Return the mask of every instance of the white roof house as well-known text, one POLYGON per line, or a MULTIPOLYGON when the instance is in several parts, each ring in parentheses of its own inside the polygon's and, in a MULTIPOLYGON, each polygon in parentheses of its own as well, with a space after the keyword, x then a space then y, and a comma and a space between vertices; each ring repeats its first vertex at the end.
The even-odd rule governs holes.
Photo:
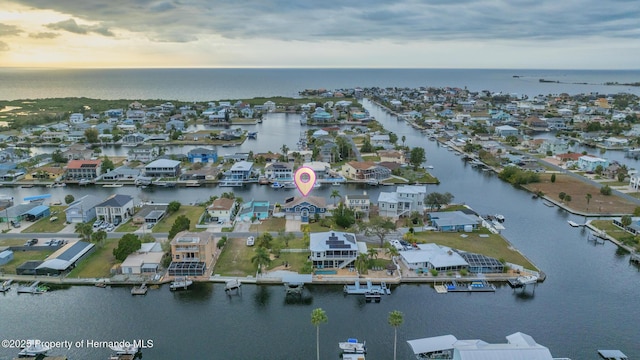
POLYGON ((431 353, 444 352, 448 352, 450 356, 449 358, 463 360, 484 360, 488 359, 495 360, 553 360, 554 358, 547 347, 536 343, 534 339, 530 336, 521 332, 517 332, 506 337, 508 343, 493 344, 480 340, 457 340, 453 335, 449 335, 412 340, 407 341, 416 356, 427 356, 431 353))
POLYGON ((420 269, 452 270, 466 268, 468 265, 467 261, 459 254, 450 248, 431 243, 429 244, 418 244, 419 250, 400 251, 399 253, 403 262, 412 270, 420 269))

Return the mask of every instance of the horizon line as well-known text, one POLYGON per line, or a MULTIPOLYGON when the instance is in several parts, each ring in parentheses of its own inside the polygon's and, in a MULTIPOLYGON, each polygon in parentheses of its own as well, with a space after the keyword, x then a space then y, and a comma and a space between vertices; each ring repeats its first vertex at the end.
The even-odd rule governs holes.
POLYGON ((463 67, 362 67, 349 67, 295 66, 288 67, 278 66, 196 66, 179 66, 135 67, 66 67, 44 66, 0 66, 0 70, 193 70, 294 70, 502 70, 525 71, 624 71, 640 71, 640 68, 617 68, 613 69, 597 68, 523 68, 514 67, 494 68, 489 67, 485 68, 463 67))

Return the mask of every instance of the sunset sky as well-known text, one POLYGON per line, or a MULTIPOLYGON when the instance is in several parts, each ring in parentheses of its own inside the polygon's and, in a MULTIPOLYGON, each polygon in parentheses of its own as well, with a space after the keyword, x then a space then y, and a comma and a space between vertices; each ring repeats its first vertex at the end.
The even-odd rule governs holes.
POLYGON ((636 0, 423 0, 379 0, 325 1, 244 0, 230 1, 194 0, 3 0, 0 9, 0 67, 128 68, 151 67, 298 67, 455 68, 616 69, 639 69, 640 55, 640 7, 636 0))

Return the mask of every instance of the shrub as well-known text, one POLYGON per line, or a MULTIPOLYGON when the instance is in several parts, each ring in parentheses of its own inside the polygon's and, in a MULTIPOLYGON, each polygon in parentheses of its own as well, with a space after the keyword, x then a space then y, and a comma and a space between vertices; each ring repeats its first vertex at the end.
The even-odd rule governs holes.
POLYGON ((461 269, 459 272, 461 276, 467 276, 468 274, 468 270, 466 269, 461 269))
POLYGON ((430 272, 432 276, 438 276, 438 271, 435 269, 430 269, 430 272))

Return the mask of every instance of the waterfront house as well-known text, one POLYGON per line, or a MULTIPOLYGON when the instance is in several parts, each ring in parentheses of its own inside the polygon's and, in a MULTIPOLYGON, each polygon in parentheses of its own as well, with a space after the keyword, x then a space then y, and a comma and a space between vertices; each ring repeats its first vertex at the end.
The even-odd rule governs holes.
POLYGON ((85 134, 84 130, 77 130, 75 131, 71 131, 66 134, 64 139, 65 141, 74 142, 79 142, 84 140, 85 138, 85 134))
POLYGON ((311 135, 313 139, 318 139, 329 136, 329 132, 325 130, 321 129, 314 131, 312 135, 311 135))
POLYGON ((140 174, 140 169, 136 168, 131 168, 125 165, 123 165, 108 172, 102 175, 101 180, 108 181, 130 180, 131 181, 135 180, 140 174))
POLYGON ((347 178, 358 180, 383 180, 389 178, 391 175, 391 171, 387 168, 378 165, 373 162, 369 161, 365 161, 361 162, 357 161, 351 161, 343 165, 341 173, 347 178))
POLYGON ((95 207, 103 201, 101 199, 93 195, 86 195, 71 203, 68 207, 64 210, 66 215, 66 221, 69 223, 77 223, 88 222, 95 218, 96 218, 96 211, 95 207))
POLYGON ((478 228, 480 220, 477 216, 469 215, 461 211, 447 211, 443 212, 432 212, 428 214, 428 218, 431 222, 432 226, 436 228, 439 231, 445 231, 449 232, 460 231, 465 231, 469 232, 478 228))
POLYGON ((612 148, 622 148, 628 146, 628 140, 623 138, 610 137, 605 139, 604 139, 603 143, 605 147, 612 148))
POLYGON ((135 275, 153 275, 157 273, 160 267, 161 261, 164 255, 160 242, 152 242, 150 243, 145 243, 141 244, 141 248, 128 256, 127 257, 120 266, 120 271, 122 274, 135 275))
POLYGON ((371 136, 370 141, 371 145, 375 148, 376 147, 383 147, 384 149, 388 149, 393 148, 393 144, 390 141, 390 136, 387 134, 376 134, 371 136))
POLYGON ((165 124, 165 130, 168 131, 184 131, 185 127, 185 122, 181 120, 173 119, 172 119, 165 124))
POLYGON ((457 252, 450 248, 432 243, 428 244, 418 244, 418 249, 413 249, 399 252, 401 261, 411 270, 416 270, 424 272, 435 270, 439 272, 444 271, 459 271, 468 268, 468 262, 457 252))
POLYGON ((133 214, 134 210, 133 197, 129 195, 117 194, 109 196, 106 200, 95 206, 97 219, 109 222, 115 224, 123 223, 130 219, 133 214))
POLYGON ((370 210, 370 196, 365 192, 362 194, 349 194, 345 195, 344 200, 344 205, 355 212, 357 218, 368 218, 370 210))
POLYGON ((311 169, 315 172, 317 180, 324 179, 328 176, 330 169, 330 164, 326 162, 318 161, 310 161, 312 162, 307 162, 303 163, 303 166, 311 169))
POLYGON ((216 149, 210 148, 204 148, 201 147, 190 150, 187 155, 188 161, 191 163, 216 163, 218 160, 218 154, 216 149))
POLYGON ((57 132, 47 131, 40 134, 40 140, 44 141, 45 142, 62 141, 65 139, 67 134, 63 132, 57 132))
POLYGON ((260 201, 252 200, 243 204, 242 204, 236 216, 236 221, 242 221, 246 222, 251 221, 254 217, 258 220, 263 220, 268 218, 270 214, 270 205, 269 201, 260 201))
POLYGON ((398 186, 395 192, 381 192, 378 197, 378 207, 380 216, 397 220, 399 217, 408 216, 411 212, 416 211, 420 213, 424 212, 424 198, 426 194, 426 186, 422 185, 405 185, 401 186, 398 186))
POLYGON ((402 151, 392 150, 379 150, 377 153, 380 158, 380 162, 391 162, 399 164, 405 164, 406 162, 405 156, 403 152, 402 151))
POLYGON ((249 180, 253 170, 253 162, 244 161, 240 161, 233 164, 229 171, 225 172, 225 180, 236 181, 245 181, 249 180))
POLYGON ((311 196, 306 197, 297 197, 292 199, 281 206, 282 211, 284 212, 287 219, 300 220, 305 223, 309 221, 310 218, 314 218, 317 213, 319 217, 324 217, 327 210, 325 197, 311 196))
POLYGON ((310 258, 314 269, 331 269, 354 268, 356 259, 359 253, 367 253, 366 244, 362 243, 359 244, 356 240, 355 234, 335 231, 328 231, 330 232, 310 233, 310 249, 311 253, 310 258))
POLYGON ((275 102, 268 100, 270 101, 266 101, 262 106, 262 110, 266 112, 272 112, 276 110, 276 106, 275 102))
POLYGON ((232 154, 224 155, 222 159, 226 162, 232 161, 233 162, 247 161, 249 157, 249 153, 238 153, 240 152, 232 154))
POLYGON ((593 172, 600 166, 604 171, 609 165, 609 161, 606 159, 596 157, 588 155, 584 155, 578 158, 578 166, 581 170, 593 172))
POLYGON ((215 199, 211 205, 207 207, 207 212, 209 216, 212 221, 224 222, 228 222, 232 221, 234 217, 237 204, 235 199, 219 198, 215 199))
POLYGON ((25 180, 56 180, 64 174, 65 170, 64 168, 60 167, 42 166, 44 167, 39 167, 34 171, 25 175, 25 180))
POLYGON ((545 154, 550 152, 552 155, 566 153, 569 151, 569 146, 567 141, 562 140, 553 138, 555 139, 546 139, 540 148, 541 152, 545 154))
POLYGON ((555 359, 550 352, 548 348, 536 343, 534 339, 530 336, 521 332, 517 332, 506 337, 508 343, 493 344, 480 340, 475 339, 471 340, 458 340, 454 335, 447 335, 411 340, 407 341, 415 356, 419 359, 436 358, 431 356, 432 355, 448 359, 481 359, 504 360, 524 359, 533 360, 551 360, 555 359))
POLYGON ((72 113, 69 118, 69 122, 72 124, 78 124, 83 123, 86 121, 83 114, 81 113, 72 113))
POLYGON ((293 163, 277 162, 273 162, 266 165, 264 169, 264 174, 267 179, 282 181, 292 181, 294 173, 293 170, 293 163))
POLYGON ((95 249, 95 245, 84 241, 77 241, 73 242, 70 242, 47 257, 48 258, 35 268, 35 275, 60 275, 68 272, 72 270, 80 260, 84 259, 92 253, 95 249))
POLYGON ((63 151, 61 155, 68 160, 87 160, 91 159, 93 151, 89 149, 83 144, 71 144, 67 149, 63 151))
POLYGON ((149 162, 156 158, 159 154, 158 148, 154 146, 148 145, 140 145, 135 147, 134 147, 129 150, 127 156, 127 161, 139 161, 145 163, 149 162))
POLYGON ((170 241, 172 261, 167 271, 169 276, 201 276, 208 275, 212 269, 214 257, 215 241, 214 234, 207 232, 195 232, 181 231, 170 241))
POLYGON ((326 163, 332 163, 338 160, 339 155, 337 153, 337 145, 333 142, 326 142, 320 146, 319 156, 319 160, 326 163))
POLYGON ((325 109, 321 107, 317 107, 313 113, 311 115, 311 119, 315 122, 320 123, 329 122, 333 120, 333 115, 325 110, 325 109))
POLYGON ((167 208, 167 204, 144 204, 137 212, 132 219, 132 223, 135 225, 150 225, 152 226, 158 223, 166 214, 167 208))
POLYGON ((121 141, 123 146, 136 146, 143 143, 144 142, 148 139, 148 136, 140 133, 130 133, 132 134, 127 134, 122 137, 121 141))
POLYGON ((509 136, 517 136, 519 132, 518 129, 508 125, 504 125, 500 126, 495 127, 495 134, 499 136, 500 137, 505 138, 509 136))
POLYGON ((102 160, 98 159, 99 160, 71 160, 67 163, 66 168, 65 175, 65 179, 74 181, 83 179, 90 180, 95 179, 101 174, 101 170, 102 160))
POLYGON ((173 160, 167 159, 159 159, 147 164, 144 168, 144 176, 154 178, 154 177, 158 178, 165 177, 174 178, 179 176, 181 171, 180 165, 180 161, 173 160))

